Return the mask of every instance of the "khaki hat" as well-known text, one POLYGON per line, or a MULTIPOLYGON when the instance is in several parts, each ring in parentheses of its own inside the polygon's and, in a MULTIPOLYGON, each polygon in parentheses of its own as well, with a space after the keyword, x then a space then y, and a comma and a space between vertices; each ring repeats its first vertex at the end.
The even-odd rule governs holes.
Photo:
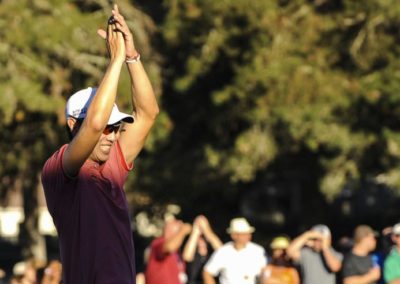
POLYGON ((255 230, 255 228, 249 225, 249 224, 245 218, 235 218, 230 221, 230 226, 227 230, 227 233, 231 234, 234 233, 253 233, 255 230))
POLYGON ((373 230, 370 226, 366 225, 360 225, 355 228, 353 236, 355 244, 356 243, 358 243, 363 239, 371 234, 378 238, 379 234, 379 233, 373 230))
POLYGON ((280 237, 275 237, 272 241, 270 245, 270 248, 273 249, 287 249, 289 246, 290 242, 288 238, 284 236, 278 236, 280 237))

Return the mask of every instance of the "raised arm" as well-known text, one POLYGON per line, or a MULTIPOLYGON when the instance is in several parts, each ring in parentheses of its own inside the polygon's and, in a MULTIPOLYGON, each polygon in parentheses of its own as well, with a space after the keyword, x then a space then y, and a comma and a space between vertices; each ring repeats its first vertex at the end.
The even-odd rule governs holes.
POLYGON ((132 34, 127 25, 124 18, 120 13, 117 5, 115 5, 113 11, 113 15, 117 23, 117 27, 123 34, 125 42, 127 66, 131 82, 131 92, 132 104, 134 111, 135 121, 133 124, 125 125, 124 130, 121 134, 119 140, 121 148, 127 162, 129 163, 134 160, 143 147, 146 138, 155 121, 156 116, 159 112, 159 108, 155 96, 151 83, 143 66, 140 60, 140 56, 135 47, 132 34))
MULTIPOLYGON (((84 162, 88 159, 96 145, 109 119, 116 96, 118 83, 122 65, 125 59, 125 47, 122 33, 117 32, 115 23, 110 22, 108 23, 106 40, 111 59, 104 76, 89 107, 85 118, 80 126, 78 131, 67 148, 63 156, 63 169, 68 176, 76 176, 84 162)), ((68 117, 67 121, 69 128, 76 127, 76 120, 68 117)))
POLYGON ((350 276, 344 277, 343 282, 343 284, 363 284, 374 283, 374 282, 379 280, 381 274, 380 272, 380 268, 378 267, 374 267, 369 270, 368 273, 364 274, 365 275, 350 276))
POLYGON ((182 223, 177 233, 167 239, 166 240, 163 247, 163 253, 167 254, 178 251, 181 246, 183 242, 185 237, 191 232, 191 225, 186 223, 182 223))
POLYGON ((295 261, 299 260, 301 256, 301 250, 307 242, 310 239, 320 237, 320 236, 321 235, 316 232, 310 231, 306 231, 306 232, 302 234, 293 240, 287 250, 287 253, 289 257, 295 261))
POLYGON ((338 257, 334 252, 332 249, 331 244, 331 237, 330 235, 328 236, 322 236, 323 238, 322 254, 323 254, 325 261, 330 271, 335 272, 335 273, 340 271, 342 266, 342 260, 338 258, 338 257))
POLYGON ((215 250, 219 249, 223 244, 222 243, 218 236, 215 234, 210 225, 208 220, 205 216, 201 215, 197 217, 199 226, 200 226, 200 229, 206 240, 212 247, 215 250))
POLYGON ((182 257, 185 262, 192 262, 194 258, 197 248, 198 241, 201 234, 201 232, 196 218, 194 222, 193 223, 192 230, 186 243, 183 250, 182 257))

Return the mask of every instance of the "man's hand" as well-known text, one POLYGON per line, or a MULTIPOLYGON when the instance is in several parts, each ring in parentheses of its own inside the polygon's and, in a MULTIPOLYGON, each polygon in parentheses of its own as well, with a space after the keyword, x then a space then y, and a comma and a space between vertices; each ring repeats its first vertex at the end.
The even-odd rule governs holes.
POLYGON ((368 274, 370 277, 371 281, 375 281, 379 280, 381 275, 381 271, 379 267, 380 266, 376 266, 372 268, 371 268, 368 273, 368 274))
POLYGON ((111 18, 108 22, 106 41, 107 41, 107 46, 110 54, 111 60, 119 60, 124 61, 126 56, 125 45, 122 33, 117 30, 116 22, 111 18))
POLYGON ((210 233, 211 229, 210 225, 206 217, 202 215, 200 215, 196 217, 196 221, 199 226, 202 233, 206 235, 208 233, 210 233))
POLYGON ((322 248, 325 249, 329 249, 331 246, 331 236, 329 235, 327 236, 322 236, 322 248))
MULTIPOLYGON (((125 21, 124 17, 120 14, 118 6, 115 4, 112 10, 112 16, 115 22, 115 25, 118 31, 122 33, 124 41, 126 52, 126 58, 132 58, 137 57, 138 53, 135 48, 133 37, 127 24, 125 21)), ((106 39, 107 34, 104 30, 100 29, 96 32, 104 39, 106 39)))
POLYGON ((307 232, 306 231, 306 236, 307 240, 311 240, 316 239, 323 240, 324 238, 322 234, 316 231, 311 230, 307 232))

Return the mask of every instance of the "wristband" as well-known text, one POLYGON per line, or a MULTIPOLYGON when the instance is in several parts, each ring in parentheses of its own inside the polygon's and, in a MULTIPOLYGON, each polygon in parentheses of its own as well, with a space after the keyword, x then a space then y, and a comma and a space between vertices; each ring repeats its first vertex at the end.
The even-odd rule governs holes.
POLYGON ((137 53, 137 55, 133 57, 127 57, 125 61, 125 62, 129 64, 130 63, 135 63, 139 61, 140 61, 140 53, 137 53))

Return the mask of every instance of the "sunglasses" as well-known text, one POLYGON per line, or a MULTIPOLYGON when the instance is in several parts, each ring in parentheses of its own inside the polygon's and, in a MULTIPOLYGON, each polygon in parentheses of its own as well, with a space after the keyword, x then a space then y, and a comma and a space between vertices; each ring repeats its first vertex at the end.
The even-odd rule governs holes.
POLYGON ((120 131, 121 125, 122 124, 113 124, 111 125, 107 125, 103 131, 104 136, 105 135, 108 135, 114 132, 114 133, 118 133, 119 129, 120 131))

